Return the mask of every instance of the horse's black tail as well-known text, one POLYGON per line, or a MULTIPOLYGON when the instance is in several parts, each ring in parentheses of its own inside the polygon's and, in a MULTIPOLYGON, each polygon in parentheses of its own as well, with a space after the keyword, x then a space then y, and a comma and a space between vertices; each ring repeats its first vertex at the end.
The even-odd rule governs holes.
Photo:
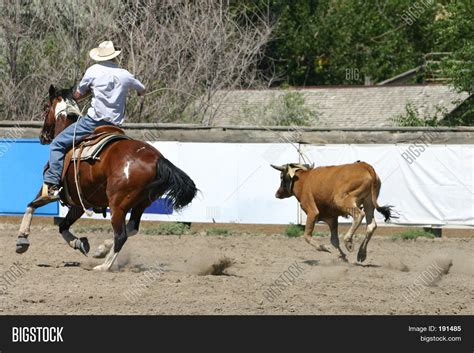
POLYGON ((187 174, 177 167, 164 157, 160 157, 157 163, 157 177, 155 181, 150 184, 148 188, 149 192, 149 199, 154 200, 165 193, 167 197, 176 211, 184 207, 190 203, 196 195, 197 189, 194 182, 187 174))

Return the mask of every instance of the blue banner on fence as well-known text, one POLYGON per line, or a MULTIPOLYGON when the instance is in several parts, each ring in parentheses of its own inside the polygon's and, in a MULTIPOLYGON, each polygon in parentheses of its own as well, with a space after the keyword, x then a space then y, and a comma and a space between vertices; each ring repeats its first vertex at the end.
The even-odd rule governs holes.
MULTIPOLYGON (((43 171, 44 166, 47 162, 49 154, 49 146, 42 146, 37 139, 22 139, 14 140, 0 139, 0 214, 7 215, 22 215, 28 203, 34 199, 42 185, 43 171)), ((165 197, 154 201, 145 211, 145 213, 171 215, 173 211, 171 200, 165 197)), ((59 207, 57 202, 41 207, 34 214, 55 216, 59 215, 59 207)))
MULTIPOLYGON (((169 215, 173 214, 173 211, 172 200, 168 198, 164 197, 165 198, 160 198, 154 201, 150 206, 145 209, 144 213, 147 214, 154 214, 169 215)), ((108 207, 107 209, 107 213, 110 213, 110 209, 108 207)))
MULTIPOLYGON (((48 159, 49 153, 49 146, 42 146, 37 139, 20 139, 16 140, 0 139, 0 214, 11 215, 19 215, 23 214, 27 204, 34 199, 41 187, 43 176, 43 169, 48 159)), ((42 215, 50 215, 54 216, 59 214, 59 207, 57 202, 38 208, 35 214, 42 215)))
POLYGON ((164 197, 166 198, 161 198, 153 202, 149 207, 145 209, 145 213, 154 214, 158 214, 171 215, 173 212, 173 208, 171 199, 164 197))

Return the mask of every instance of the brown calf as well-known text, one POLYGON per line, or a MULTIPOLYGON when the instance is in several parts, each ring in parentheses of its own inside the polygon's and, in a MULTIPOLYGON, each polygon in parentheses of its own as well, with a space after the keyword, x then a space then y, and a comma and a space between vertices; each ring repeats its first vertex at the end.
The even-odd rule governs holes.
MULTIPOLYGON (((353 251, 353 236, 365 215, 367 226, 366 235, 359 249, 357 260, 363 262, 367 255, 367 245, 377 226, 374 217, 374 210, 383 213, 387 222, 391 217, 391 206, 378 206, 377 199, 381 185, 380 180, 372 166, 364 162, 358 162, 350 164, 313 168, 307 165, 297 164, 286 164, 282 166, 271 166, 281 172, 281 184, 275 195, 279 199, 295 196, 298 200, 307 217, 304 235, 307 242, 314 246, 311 242, 312 233, 316 221, 323 221, 329 225, 331 233, 331 243, 339 251, 341 258, 347 258, 339 246, 338 229, 338 217, 351 215, 353 219, 352 224, 344 238, 344 242, 348 251, 353 251)), ((321 251, 330 251, 322 245, 316 248, 321 251)))

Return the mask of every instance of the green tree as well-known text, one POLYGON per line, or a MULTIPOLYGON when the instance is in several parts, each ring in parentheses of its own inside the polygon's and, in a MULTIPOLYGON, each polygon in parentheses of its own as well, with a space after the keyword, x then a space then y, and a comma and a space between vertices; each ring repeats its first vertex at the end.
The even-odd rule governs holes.
POLYGON ((277 22, 274 34, 274 40, 267 46, 267 59, 262 64, 263 71, 274 67, 277 75, 281 77, 283 82, 292 85, 362 84, 365 76, 370 76, 373 82, 380 81, 415 67, 423 63, 423 55, 431 50, 435 38, 429 27, 436 15, 436 7, 434 2, 424 1, 415 12, 412 7, 414 1, 408 0, 374 1, 350 0, 333 1, 329 0, 272 0, 269 8, 277 22), (360 74, 356 76, 347 74, 355 70, 360 74), (405 14, 410 14, 411 21, 407 23, 405 14))
MULTIPOLYGON (((435 51, 451 53, 444 58, 441 64, 442 71, 457 91, 466 91, 472 95, 474 91, 474 5, 473 1, 457 1, 439 5, 436 20, 433 24, 431 30, 436 34, 435 51)), ((464 102, 461 107, 445 118, 447 124, 452 125, 474 125, 474 100, 471 95, 471 98, 464 102)))
POLYGON ((435 49, 441 52, 450 52, 451 56, 446 57, 443 62, 444 73, 449 77, 450 81, 458 90, 474 93, 474 59, 474 2, 470 1, 457 1, 439 6, 437 19, 432 26, 432 31, 437 34, 436 38, 435 49))

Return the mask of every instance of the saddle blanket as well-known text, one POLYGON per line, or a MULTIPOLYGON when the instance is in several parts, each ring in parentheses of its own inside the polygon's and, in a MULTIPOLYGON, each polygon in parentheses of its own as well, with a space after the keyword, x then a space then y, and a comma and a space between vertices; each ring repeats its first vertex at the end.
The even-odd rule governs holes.
POLYGON ((112 141, 124 139, 132 139, 126 135, 120 134, 112 134, 106 136, 99 141, 93 144, 89 145, 87 143, 90 141, 84 142, 87 144, 82 148, 82 154, 80 145, 75 147, 74 155, 71 160, 78 160, 79 155, 81 152, 80 158, 81 160, 96 159, 100 159, 99 155, 106 145, 112 141))

